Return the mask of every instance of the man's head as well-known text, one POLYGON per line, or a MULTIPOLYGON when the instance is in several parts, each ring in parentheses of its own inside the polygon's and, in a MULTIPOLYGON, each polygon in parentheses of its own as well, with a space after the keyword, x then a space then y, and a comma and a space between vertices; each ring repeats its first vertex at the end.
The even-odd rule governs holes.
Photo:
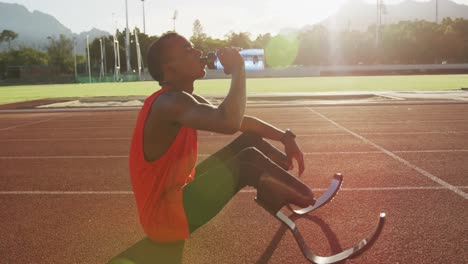
POLYGON ((147 58, 148 70, 152 77, 162 85, 166 83, 177 82, 189 82, 201 78, 205 75, 204 65, 200 59, 202 53, 200 50, 194 49, 192 44, 182 36, 176 33, 167 33, 157 40, 150 44, 147 54, 147 58))

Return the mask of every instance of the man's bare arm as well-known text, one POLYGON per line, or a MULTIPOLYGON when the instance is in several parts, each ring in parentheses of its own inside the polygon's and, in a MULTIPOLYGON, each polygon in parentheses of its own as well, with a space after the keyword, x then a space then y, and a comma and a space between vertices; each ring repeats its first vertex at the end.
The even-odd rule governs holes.
POLYGON ((224 110, 212 105, 198 102, 196 98, 185 92, 172 92, 163 95, 154 103, 152 111, 158 112, 160 117, 170 123, 175 123, 200 130, 204 130, 224 134, 232 134, 238 131, 238 125, 234 123, 227 116, 229 113, 224 110))
MULTIPOLYGON (((244 132, 254 132, 259 135, 265 138, 273 140, 280 141, 284 134, 284 132, 278 128, 262 120, 252 116, 244 115, 244 117, 240 127, 239 131, 244 132)), ((202 96, 195 94, 191 95, 200 103, 211 105, 214 105, 202 96)))
MULTIPOLYGON (((273 140, 280 141, 284 134, 284 132, 278 128, 262 120, 252 116, 244 115, 244 117, 240 127, 239 131, 244 132, 254 132, 265 138, 273 140)), ((213 105, 212 103, 202 96, 195 94, 191 95, 200 103, 211 105, 213 105)))
POLYGON ((243 121, 241 125, 240 131, 245 132, 253 132, 259 135, 264 138, 273 140, 280 141, 284 144, 286 154, 288 158, 291 165, 290 169, 292 169, 292 160, 295 159, 298 164, 298 172, 301 176, 305 169, 304 160, 304 156, 302 152, 296 142, 294 138, 284 138, 285 132, 277 128, 272 125, 257 118, 250 116, 244 116, 243 121))
POLYGON ((268 123, 255 117, 245 115, 242 122, 240 129, 240 131, 245 132, 253 132, 259 135, 264 138, 273 140, 278 141, 280 141, 284 134, 284 131, 283 131, 268 123))
POLYGON ((224 111, 224 116, 229 119, 228 122, 236 125, 237 131, 240 127, 244 116, 246 101, 246 79, 244 61, 238 50, 234 48, 225 48, 217 51, 217 55, 223 66, 231 71, 232 76, 230 89, 226 97, 218 108, 220 111, 224 111))
POLYGON ((245 109, 246 99, 246 86, 244 62, 237 49, 231 48, 225 48, 218 51, 218 57, 223 65, 229 68, 232 74, 231 86, 227 95, 221 104, 217 107, 204 102, 200 102, 201 98, 182 91, 166 93, 153 105, 153 110, 159 112, 161 116, 168 122, 173 122, 200 130, 204 130, 227 134, 232 134, 238 131, 241 125, 245 109))

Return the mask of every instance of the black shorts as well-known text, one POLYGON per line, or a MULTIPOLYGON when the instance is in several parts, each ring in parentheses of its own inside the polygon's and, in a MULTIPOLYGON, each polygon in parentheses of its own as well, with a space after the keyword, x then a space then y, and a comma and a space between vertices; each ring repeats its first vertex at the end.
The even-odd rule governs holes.
POLYGON ((212 219, 229 201, 238 191, 247 185, 252 178, 258 178, 263 171, 255 161, 246 162, 242 157, 245 149, 253 148, 265 155, 265 159, 270 158, 283 168, 287 167, 288 162, 286 156, 272 145, 255 134, 249 133, 244 133, 232 142, 199 164, 196 168, 196 173, 193 181, 185 186, 183 192, 183 204, 189 227, 191 233, 212 219))

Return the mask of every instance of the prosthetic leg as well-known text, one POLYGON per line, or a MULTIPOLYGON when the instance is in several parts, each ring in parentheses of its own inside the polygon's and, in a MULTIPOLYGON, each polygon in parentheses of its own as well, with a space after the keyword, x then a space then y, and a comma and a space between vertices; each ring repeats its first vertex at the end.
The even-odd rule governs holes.
POLYGON ((298 179, 283 171, 278 167, 270 166, 259 178, 256 186, 257 192, 256 202, 274 216, 291 230, 297 243, 305 257, 311 262, 320 264, 327 263, 334 263, 346 259, 355 257, 361 254, 373 244, 379 236, 383 228, 385 220, 385 213, 380 213, 378 224, 374 231, 366 238, 361 240, 357 244, 350 248, 331 256, 318 256, 307 246, 299 230, 294 222, 280 210, 287 205, 296 215, 304 215, 312 212, 330 202, 338 192, 342 184, 343 176, 338 173, 334 176, 326 192, 316 200, 313 197, 312 191, 303 183, 298 179), (298 210, 291 209, 290 203, 303 208, 298 210))

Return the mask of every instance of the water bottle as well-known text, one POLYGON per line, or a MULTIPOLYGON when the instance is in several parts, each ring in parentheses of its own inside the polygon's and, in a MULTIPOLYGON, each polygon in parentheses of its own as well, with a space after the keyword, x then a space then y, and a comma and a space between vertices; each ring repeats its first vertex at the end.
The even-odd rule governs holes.
POLYGON ((216 52, 208 52, 206 57, 202 57, 201 59, 203 63, 207 66, 208 69, 223 69, 225 74, 230 74, 231 72, 231 70, 227 68, 223 67, 219 61, 215 53, 216 52))
MULTIPOLYGON (((249 71, 253 71, 264 70, 264 49, 245 49, 240 51, 240 55, 243 57, 245 65, 245 69, 249 71)), ((220 70, 223 69, 226 74, 230 74, 232 69, 225 69, 218 59, 215 52, 208 52, 206 57, 201 58, 202 62, 206 65, 208 69, 220 70)))
POLYGON ((207 66, 208 69, 217 69, 216 64, 215 66, 216 59, 217 61, 217 57, 215 53, 216 52, 208 52, 206 57, 202 57, 201 59, 203 63, 207 66))

